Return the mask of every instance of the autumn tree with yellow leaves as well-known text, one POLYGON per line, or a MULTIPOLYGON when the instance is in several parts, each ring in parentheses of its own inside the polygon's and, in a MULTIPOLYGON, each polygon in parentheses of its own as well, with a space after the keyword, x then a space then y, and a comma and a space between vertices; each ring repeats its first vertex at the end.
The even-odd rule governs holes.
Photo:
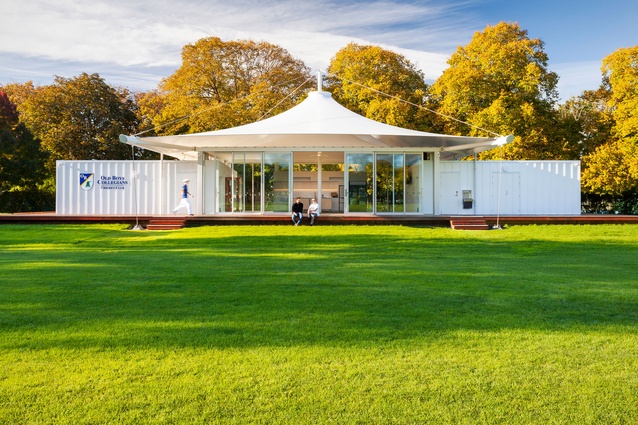
MULTIPOLYGON (((608 142, 600 145, 595 151, 583 158, 582 187, 585 192, 597 195, 627 198, 637 198, 638 186, 638 45, 630 48, 619 49, 604 59, 602 69, 604 75, 602 88, 607 93, 606 106, 612 119, 610 135, 608 142)), ((635 199, 635 207, 632 207, 633 213, 638 213, 638 199, 635 199)))
POLYGON ((285 49, 270 43, 241 40, 237 41, 224 41, 216 37, 209 37, 185 46, 182 51, 182 63, 179 69, 160 83, 158 90, 140 98, 140 107, 146 111, 146 117, 153 123, 156 134, 180 134, 216 130, 253 122, 286 110, 298 103, 313 83, 309 68, 301 61, 293 58, 285 49))
POLYGON ((400 127, 424 130, 430 130, 429 126, 431 119, 428 112, 419 108, 425 105, 425 96, 427 89, 423 73, 412 63, 402 55, 376 46, 351 43, 336 53, 332 59, 329 68, 328 84, 336 100, 347 108, 371 119, 400 127))
POLYGON ((515 141, 501 149, 490 150, 479 155, 480 159, 570 159, 573 155, 563 131, 555 131, 561 126, 554 108, 558 98, 557 87, 558 75, 548 69, 548 58, 544 50, 544 43, 539 39, 530 39, 526 30, 521 29, 519 24, 502 22, 494 26, 487 26, 483 32, 477 32, 468 45, 459 47, 448 61, 449 66, 431 87, 429 93, 439 113, 443 115, 440 120, 446 133, 472 136, 515 135, 515 141))

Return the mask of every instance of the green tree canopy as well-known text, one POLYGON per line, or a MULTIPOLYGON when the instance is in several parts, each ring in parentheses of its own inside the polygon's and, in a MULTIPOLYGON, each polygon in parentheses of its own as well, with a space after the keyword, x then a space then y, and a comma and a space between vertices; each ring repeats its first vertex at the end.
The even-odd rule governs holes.
POLYGON ((427 88, 423 73, 402 55, 376 46, 351 43, 339 51, 330 62, 328 83, 335 99, 348 108, 368 118, 389 124, 408 128, 421 129, 429 122, 426 111, 405 102, 409 102, 419 106, 424 106, 424 98, 427 88))
POLYGON ((154 115, 150 117, 158 134, 170 134, 191 133, 226 128, 256 121, 266 115, 281 112, 295 105, 305 93, 305 89, 294 91, 300 86, 311 87, 310 71, 301 61, 294 59, 284 48, 265 42, 243 41, 223 41, 216 37, 209 37, 185 46, 182 51, 182 65, 175 73, 163 80, 157 92, 150 94, 143 99, 146 112, 154 115))
POLYGON ((44 162, 46 155, 40 149, 40 143, 19 120, 17 109, 4 92, 0 90, 0 192, 19 190, 32 189, 44 180, 44 162))
POLYGON ((570 128, 572 132, 574 159, 578 159, 591 154, 600 146, 606 143, 611 139, 613 123, 612 111, 608 104, 610 91, 602 85, 598 90, 587 90, 577 97, 573 97, 558 107, 558 111, 565 128, 570 128))
POLYGON ((105 160, 126 159, 131 157, 131 148, 119 142, 118 135, 123 133, 132 134, 136 128, 136 106, 130 91, 109 86, 97 73, 89 75, 84 73, 74 78, 64 78, 56 76, 53 85, 40 87, 18 107, 22 119, 37 138, 42 140, 43 147, 50 152, 53 160, 105 160))
MULTIPOLYGON (((446 132, 461 135, 486 136, 491 134, 481 129, 504 135, 515 134, 515 141, 504 148, 505 157, 511 159, 558 159, 571 155, 561 131, 555 131, 560 125, 554 109, 558 96, 556 88, 558 76, 548 70, 544 43, 539 39, 530 39, 526 31, 521 29, 518 24, 502 22, 494 26, 489 26, 482 32, 477 32, 468 45, 459 47, 448 61, 449 66, 431 87, 430 94, 440 113, 468 123, 475 127, 452 120, 443 118, 443 127, 446 132)), ((500 150, 492 150, 479 155, 485 160, 500 155, 500 150)))

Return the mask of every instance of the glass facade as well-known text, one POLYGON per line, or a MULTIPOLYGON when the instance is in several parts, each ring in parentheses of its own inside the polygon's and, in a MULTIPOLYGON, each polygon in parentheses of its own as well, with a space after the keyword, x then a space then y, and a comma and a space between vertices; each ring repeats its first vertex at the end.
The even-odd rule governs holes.
MULTIPOLYGON (((311 198, 317 198, 322 211, 338 213, 387 213, 400 214, 423 213, 423 191, 431 182, 423 182, 423 153, 376 153, 372 152, 346 153, 338 152, 321 153, 277 152, 214 152, 207 155, 215 160, 216 202, 215 212, 234 213, 289 212, 293 197, 300 196, 306 208, 311 198)), ((212 171, 207 171, 207 175, 212 175, 212 171)))

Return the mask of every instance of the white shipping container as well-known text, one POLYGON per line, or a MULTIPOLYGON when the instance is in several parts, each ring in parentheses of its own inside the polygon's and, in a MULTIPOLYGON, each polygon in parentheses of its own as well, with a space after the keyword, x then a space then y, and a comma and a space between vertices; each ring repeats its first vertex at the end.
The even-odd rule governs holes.
MULTIPOLYGON (((190 178, 189 189, 190 193, 196 193, 197 187, 196 162, 174 161, 57 161, 56 180, 56 213, 67 215, 153 215, 170 213, 179 200, 179 192, 184 178, 190 178)), ((192 202, 195 212, 197 206, 196 202, 192 202)))
POLYGON ((517 215, 577 215, 581 213, 580 186, 580 161, 440 161, 440 214, 461 215, 494 215, 498 214, 517 215), (464 208, 462 196, 463 192, 470 190, 472 195, 472 208, 464 208))

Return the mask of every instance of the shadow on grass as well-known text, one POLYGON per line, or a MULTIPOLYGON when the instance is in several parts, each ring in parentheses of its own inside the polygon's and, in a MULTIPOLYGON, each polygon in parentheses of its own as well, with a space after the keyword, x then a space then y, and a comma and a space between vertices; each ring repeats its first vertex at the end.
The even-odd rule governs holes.
POLYGON ((260 346, 371 346, 389 342, 416 343, 443 337, 460 330, 485 332, 505 329, 558 330, 602 328, 608 331, 638 324, 638 284, 631 266, 637 257, 638 249, 625 245, 536 241, 518 242, 466 239, 389 238, 379 234, 346 238, 331 236, 200 238, 135 243, 73 242, 79 249, 10 251, 0 263, 6 282, 1 289, 0 329, 6 337, 1 345, 7 348, 40 349, 53 348, 80 349, 173 347, 242 348, 260 346))

